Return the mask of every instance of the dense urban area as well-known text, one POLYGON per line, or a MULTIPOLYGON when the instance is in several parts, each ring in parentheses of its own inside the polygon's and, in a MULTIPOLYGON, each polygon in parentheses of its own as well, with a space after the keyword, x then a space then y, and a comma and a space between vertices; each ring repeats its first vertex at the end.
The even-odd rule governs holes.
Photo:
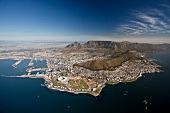
MULTIPOLYGON (((31 43, 23 44, 20 43, 16 44, 5 44, 1 46, 0 51, 0 59, 13 59, 18 61, 12 65, 15 69, 24 59, 30 59, 30 63, 28 64, 29 68, 27 69, 27 73, 23 75, 13 76, 9 77, 21 77, 38 78, 42 78, 45 80, 44 85, 51 89, 62 91, 65 91, 77 94, 82 93, 87 93, 95 96, 99 95, 103 87, 107 84, 116 84, 120 82, 130 82, 134 81, 140 77, 144 73, 150 73, 161 72, 160 66, 154 63, 149 59, 145 58, 144 54, 140 52, 133 50, 129 50, 117 56, 111 57, 112 53, 110 54, 105 54, 101 52, 81 51, 74 51, 73 52, 73 48, 77 50, 80 44, 76 43, 76 45, 66 47, 67 43, 31 43), (33 60, 46 60, 46 67, 42 68, 35 68, 34 65, 33 60), (107 65, 112 65, 108 68, 96 70, 99 65, 105 65, 107 61, 107 65), (38 74, 30 74, 34 71, 39 71, 42 70, 46 73, 41 74, 37 73, 38 74), (97 67, 89 67, 94 65, 95 63, 97 67), (119 58, 119 62, 115 61, 119 58), (93 65, 89 63, 93 61, 93 65), (88 63, 88 65, 83 64, 88 63)), ((103 67, 105 66, 100 66, 103 67)))

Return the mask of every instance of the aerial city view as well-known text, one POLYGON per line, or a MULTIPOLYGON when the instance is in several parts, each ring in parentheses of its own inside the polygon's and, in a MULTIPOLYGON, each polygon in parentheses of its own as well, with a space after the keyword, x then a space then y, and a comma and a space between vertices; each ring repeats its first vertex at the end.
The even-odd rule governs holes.
POLYGON ((125 1, 121 0, 34 0, 0 0, 0 113, 47 113, 80 113, 78 112, 88 113, 170 113, 170 75, 170 18, 170 0, 129 0, 125 1))

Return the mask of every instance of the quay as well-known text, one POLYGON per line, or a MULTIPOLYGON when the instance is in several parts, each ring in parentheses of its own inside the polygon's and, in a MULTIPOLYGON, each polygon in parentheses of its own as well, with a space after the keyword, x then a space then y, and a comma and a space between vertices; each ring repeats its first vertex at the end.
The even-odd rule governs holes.
POLYGON ((18 65, 24 60, 19 60, 11 66, 16 67, 18 66, 16 65, 18 65))
POLYGON ((35 69, 32 68, 25 70, 30 73, 30 72, 39 71, 44 71, 48 69, 46 68, 37 68, 35 69))
POLYGON ((28 65, 29 66, 33 66, 34 65, 33 60, 32 58, 30 62, 28 65))
POLYGON ((10 76, 0 75, 3 77, 18 78, 44 78, 45 76, 45 74, 38 74, 34 75, 27 75, 15 76, 10 76))

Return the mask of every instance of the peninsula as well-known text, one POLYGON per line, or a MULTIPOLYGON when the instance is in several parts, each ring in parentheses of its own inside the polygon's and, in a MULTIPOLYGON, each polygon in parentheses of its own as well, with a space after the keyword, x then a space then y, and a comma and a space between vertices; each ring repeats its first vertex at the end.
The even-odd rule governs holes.
POLYGON ((55 44, 47 45, 42 47, 36 47, 21 49, 21 48, 13 50, 14 49, 8 50, 0 50, 1 55, 0 58, 3 59, 19 59, 13 66, 17 67, 22 60, 27 59, 31 59, 29 66, 27 70, 28 73, 20 76, 7 76, 10 77, 17 77, 42 78, 45 80, 44 85, 50 89, 70 92, 75 94, 84 93, 90 94, 94 96, 98 96, 106 84, 116 84, 122 82, 131 82, 137 80, 144 73, 150 73, 161 72, 160 66, 156 64, 149 59, 144 56, 148 52, 161 51, 170 48, 170 44, 155 44, 157 45, 152 44, 140 43, 123 42, 101 41, 89 41, 83 44, 76 42, 63 46, 56 46, 55 44), (46 60, 47 68, 41 68, 35 69, 33 66, 33 59, 38 60, 42 60, 42 59, 46 60), (39 71, 40 70, 46 71, 43 75, 38 73, 31 76, 31 71, 39 71))

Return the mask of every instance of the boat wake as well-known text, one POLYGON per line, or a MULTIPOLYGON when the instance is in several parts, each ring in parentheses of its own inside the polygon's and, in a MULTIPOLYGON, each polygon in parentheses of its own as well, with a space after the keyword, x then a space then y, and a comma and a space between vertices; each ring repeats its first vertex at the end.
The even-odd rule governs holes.
POLYGON ((41 84, 41 86, 46 86, 43 84, 41 84))

